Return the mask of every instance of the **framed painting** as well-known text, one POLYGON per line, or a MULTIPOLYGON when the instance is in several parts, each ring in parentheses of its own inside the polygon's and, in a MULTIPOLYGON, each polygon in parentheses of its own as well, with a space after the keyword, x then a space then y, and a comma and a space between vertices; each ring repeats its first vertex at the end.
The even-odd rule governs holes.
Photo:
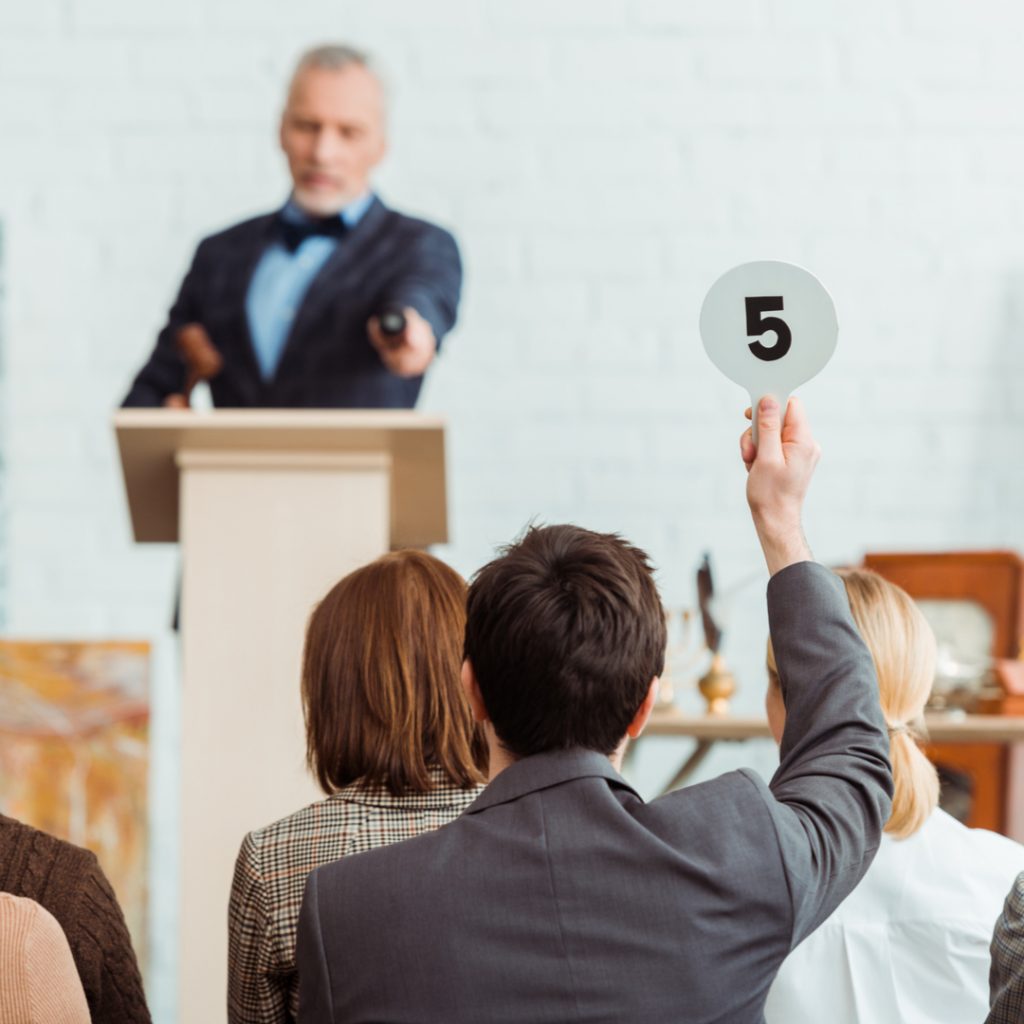
POLYGON ((149 753, 149 699, 150 649, 146 642, 39 642, 0 639, 0 812, 95 852, 123 907, 141 967, 146 957, 147 788, 149 753))

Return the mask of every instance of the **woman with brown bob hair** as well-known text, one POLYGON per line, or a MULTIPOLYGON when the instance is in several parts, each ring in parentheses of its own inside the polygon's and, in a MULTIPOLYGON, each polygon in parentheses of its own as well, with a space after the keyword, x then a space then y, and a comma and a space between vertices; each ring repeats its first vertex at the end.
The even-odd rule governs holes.
POLYGON ((460 684, 465 623, 466 583, 455 571, 426 553, 410 550, 388 554, 346 576, 329 591, 310 617, 304 648, 301 685, 306 727, 308 765, 327 797, 245 837, 237 860, 229 910, 229 1019, 233 1024, 295 1021, 297 985, 294 957, 297 923, 306 876, 314 868, 352 853, 386 845, 438 827, 459 815, 476 796, 484 779, 487 753, 460 684))
MULTIPOLYGON (((1024 848, 1007 838, 981 829, 968 829, 938 807, 939 783, 936 771, 915 739, 923 734, 922 715, 934 681, 936 639, 921 610, 902 589, 869 570, 841 570, 853 618, 874 660, 881 708, 888 727, 894 787, 892 810, 877 855, 856 889, 784 962, 769 993, 764 1015, 768 1024, 809 1024, 827 1018, 831 1024, 867 1022, 962 1022, 983 1020, 988 1010, 989 942, 1007 890, 1024 864, 1024 848)), ((769 642, 766 708, 773 735, 780 741, 785 724, 785 665, 777 665, 769 642)))

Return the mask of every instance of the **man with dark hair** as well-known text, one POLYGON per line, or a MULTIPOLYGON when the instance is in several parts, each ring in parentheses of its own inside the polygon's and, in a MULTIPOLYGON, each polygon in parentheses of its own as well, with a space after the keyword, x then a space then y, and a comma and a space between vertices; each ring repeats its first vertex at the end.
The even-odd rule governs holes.
POLYGON ((444 229, 387 208, 372 191, 371 176, 388 150, 384 88, 367 55, 345 45, 326 45, 305 52, 292 75, 278 133, 292 183, 290 198, 280 210, 239 223, 201 241, 151 356, 136 376, 123 405, 183 407, 191 383, 182 348, 188 344, 211 369, 210 391, 217 407, 411 408, 416 402, 424 375, 456 317, 462 275, 457 243, 444 229))
POLYGON ((494 733, 502 738, 500 751, 519 759, 554 750, 587 749, 609 756, 616 751, 633 717, 647 696, 653 679, 663 672, 666 643, 665 615, 646 554, 616 535, 598 534, 568 524, 531 530, 478 573, 469 592, 464 671, 469 687, 477 686, 494 733))
POLYGON ((645 803, 618 773, 625 743, 640 734, 654 705, 666 645, 663 613, 646 556, 620 538, 566 526, 532 530, 479 573, 470 589, 463 682, 490 746, 490 783, 460 819, 427 836, 320 868, 309 876, 298 927, 299 1020, 308 1024, 384 1021, 505 1022, 509 1024, 582 1022, 759 1024, 772 977, 790 950, 828 916, 861 878, 879 845, 893 787, 872 659, 855 628, 841 580, 812 561, 801 527, 801 506, 819 452, 796 399, 791 400, 783 428, 777 401, 764 399, 757 414, 761 441, 756 454, 748 430, 740 444, 749 475, 747 495, 770 574, 768 601, 771 634, 788 713, 779 768, 769 786, 746 768, 645 803))

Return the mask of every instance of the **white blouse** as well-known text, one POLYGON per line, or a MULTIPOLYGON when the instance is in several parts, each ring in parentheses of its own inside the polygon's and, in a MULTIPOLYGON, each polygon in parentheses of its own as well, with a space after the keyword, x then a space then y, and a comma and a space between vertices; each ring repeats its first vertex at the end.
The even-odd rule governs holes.
POLYGON ((965 1024, 983 1021, 988 1013, 989 948, 995 923, 1018 873, 1024 870, 1024 846, 989 831, 968 829, 941 810, 936 810, 918 832, 904 841, 884 836, 877 856, 859 886, 829 919, 787 957, 768 996, 765 1013, 767 1024, 896 1024, 965 1024))

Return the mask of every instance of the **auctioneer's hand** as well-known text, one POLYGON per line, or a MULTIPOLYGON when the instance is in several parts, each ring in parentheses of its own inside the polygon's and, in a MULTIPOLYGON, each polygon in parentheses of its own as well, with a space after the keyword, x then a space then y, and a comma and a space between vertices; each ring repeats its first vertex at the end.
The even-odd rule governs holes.
POLYGON ((387 334, 382 330, 379 317, 374 316, 367 322, 367 331, 371 342, 389 371, 401 377, 421 376, 434 358, 437 346, 433 330, 429 322, 410 306, 402 310, 405 320, 404 327, 396 334, 387 334))

